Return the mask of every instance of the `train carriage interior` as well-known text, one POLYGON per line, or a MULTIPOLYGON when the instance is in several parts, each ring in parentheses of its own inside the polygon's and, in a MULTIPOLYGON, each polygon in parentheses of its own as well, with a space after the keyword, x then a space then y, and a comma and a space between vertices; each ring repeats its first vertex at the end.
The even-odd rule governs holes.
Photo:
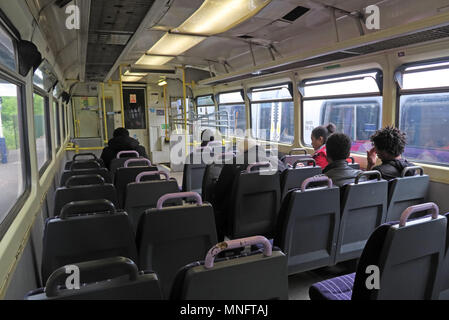
POLYGON ((0 0, 0 299, 5 300, 411 300, 449 300, 449 82, 449 0, 0 0))

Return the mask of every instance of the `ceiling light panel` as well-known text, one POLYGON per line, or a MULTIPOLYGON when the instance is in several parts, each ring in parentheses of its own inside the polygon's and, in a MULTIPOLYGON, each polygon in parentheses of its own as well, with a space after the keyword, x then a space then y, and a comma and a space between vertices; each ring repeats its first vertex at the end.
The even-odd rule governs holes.
POLYGON ((122 76, 122 81, 125 82, 136 82, 140 81, 143 77, 141 76, 122 76))
POLYGON ((148 55, 144 54, 136 63, 136 65, 151 65, 155 66, 162 65, 174 59, 173 57, 159 56, 152 55, 148 55))
POLYGON ((225 32, 237 25, 257 14, 262 9, 272 1, 270 0, 206 0, 200 8, 179 27, 174 30, 175 31, 184 33, 206 35, 212 35, 225 32))
POLYGON ((175 56, 180 55, 207 38, 199 36, 182 35, 172 34, 166 33, 146 54, 162 55, 166 55, 175 56))

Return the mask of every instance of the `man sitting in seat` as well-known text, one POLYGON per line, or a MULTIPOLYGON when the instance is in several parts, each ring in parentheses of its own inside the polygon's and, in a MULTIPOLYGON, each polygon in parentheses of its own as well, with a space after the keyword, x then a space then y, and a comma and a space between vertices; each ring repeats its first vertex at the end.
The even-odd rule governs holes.
MULTIPOLYGON (((384 180, 391 180, 401 176, 404 168, 414 166, 414 164, 409 162, 401 157, 405 149, 406 141, 406 134, 393 126, 389 126, 375 132, 370 139, 374 146, 371 150, 367 152, 367 161, 368 163, 367 170, 376 170, 380 172, 384 180), (383 163, 379 166, 375 166, 376 162, 376 155, 383 163)), ((412 170, 408 174, 414 174, 412 170)))
MULTIPOLYGON (((350 137, 342 133, 335 133, 330 135, 326 143, 327 157, 329 164, 323 171, 323 174, 332 179, 334 185, 341 187, 347 184, 353 183, 355 179, 362 171, 351 168, 346 159, 350 156, 351 142, 350 137)), ((362 181, 366 179, 361 179, 362 181)))
POLYGON ((128 129, 122 128, 117 128, 113 134, 113 138, 108 141, 108 146, 104 148, 100 158, 104 161, 106 168, 110 168, 110 164, 112 160, 116 158, 117 154, 121 151, 125 151, 132 150, 137 151, 141 157, 148 158, 145 148, 139 144, 137 140, 130 137, 128 129))

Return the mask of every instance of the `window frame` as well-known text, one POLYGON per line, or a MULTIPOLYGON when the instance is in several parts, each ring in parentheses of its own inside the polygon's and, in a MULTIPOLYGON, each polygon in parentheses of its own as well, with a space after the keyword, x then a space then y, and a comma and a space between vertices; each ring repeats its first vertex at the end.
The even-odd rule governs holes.
MULTIPOLYGON (((249 109, 250 117, 249 121, 251 130, 250 131, 251 137, 258 140, 258 138, 253 136, 253 127, 252 118, 253 114, 252 105, 255 104, 269 103, 278 102, 293 102, 293 111, 295 107, 294 102, 293 82, 281 82, 283 83, 269 84, 271 85, 258 86, 249 88, 247 92, 247 96, 249 103, 249 109), (274 88, 283 86, 287 84, 291 97, 291 98, 276 99, 268 100, 252 100, 252 92, 257 89, 274 88)), ((284 145, 292 146, 294 143, 295 137, 291 144, 283 142, 279 141, 279 142, 268 140, 260 140, 261 141, 274 143, 284 145)), ((295 130, 295 127, 292 129, 295 130)))
MULTIPOLYGON (((449 62, 449 56, 447 57, 439 58, 427 60, 413 62, 404 64, 397 68, 394 73, 394 78, 396 85, 396 105, 395 110, 396 114, 395 121, 395 127, 400 128, 401 115, 400 111, 401 107, 401 95, 417 95, 436 94, 445 93, 449 94, 449 86, 430 88, 402 89, 402 76, 407 68, 418 66, 432 65, 439 63, 449 62)), ((433 162, 429 162, 421 160, 416 160, 416 161, 412 159, 414 163, 421 163, 425 165, 430 165, 445 168, 449 168, 449 163, 446 164, 433 162)), ((445 66, 447 67, 429 68, 434 70, 443 69, 449 69, 449 66, 445 66)), ((424 69, 420 72, 422 72, 429 69, 424 69)))
MULTIPOLYGON (((242 88, 243 89, 229 90, 220 92, 216 94, 215 95, 215 101, 217 105, 217 112, 221 111, 220 110, 220 105, 227 106, 231 106, 236 105, 243 104, 245 111, 245 132, 247 131, 248 127, 248 121, 246 111, 246 105, 244 89, 242 88), (218 101, 220 101, 219 97, 221 94, 234 93, 236 92, 240 92, 243 102, 237 102, 221 103, 218 101)), ((244 135, 243 137, 235 135, 231 135, 227 134, 229 135, 223 135, 225 136, 233 138, 235 137, 240 138, 244 138, 244 135)), ((236 129, 238 128, 234 128, 234 132, 236 129)))
POLYGON ((60 116, 60 112, 59 108, 60 108, 59 104, 57 100, 53 99, 52 103, 53 103, 54 108, 55 112, 54 116, 55 118, 54 124, 56 125, 54 132, 56 134, 55 139, 55 150, 56 154, 61 148, 62 143, 61 130, 60 116))
MULTIPOLYGON (((51 136, 52 136, 51 126, 50 111, 49 102, 49 98, 46 92, 40 88, 36 86, 34 86, 33 94, 36 94, 42 97, 44 101, 44 120, 45 124, 44 124, 46 136, 47 155, 47 159, 44 163, 40 169, 38 166, 39 174, 39 178, 41 178, 53 160, 51 136)), ((34 117, 34 98, 33 100, 33 119, 34 117)), ((37 144, 36 146, 36 152, 37 150, 37 144)), ((37 156, 37 151, 35 155, 37 156)))
MULTIPOLYGON (((323 100, 330 100, 337 99, 371 97, 381 97, 383 102, 383 92, 384 94, 383 81, 384 76, 383 74, 383 70, 379 68, 372 68, 370 69, 364 69, 350 72, 333 74, 333 75, 324 76, 320 77, 308 78, 302 80, 298 83, 297 87, 299 94, 299 98, 301 114, 301 124, 300 141, 302 145, 306 147, 311 147, 305 143, 304 126, 304 101, 323 100), (354 76, 360 74, 372 73, 377 72, 379 76, 375 79, 379 89, 379 93, 348 94, 327 96, 311 97, 308 98, 304 96, 304 84, 308 81, 316 81, 350 76, 354 76)), ((380 119, 382 122, 383 114, 383 104, 382 105, 380 119)), ((337 80, 336 82, 341 82, 337 80)))
POLYGON ((27 200, 31 192, 31 185, 32 181, 31 172, 31 160, 29 152, 28 152, 30 144, 29 137, 25 129, 28 128, 26 92, 26 82, 24 78, 18 74, 17 69, 15 73, 10 69, 0 64, 0 78, 17 86, 18 91, 18 95, 17 99, 18 103, 18 120, 20 136, 20 144, 21 148, 20 157, 22 166, 23 192, 18 197, 8 213, 6 214, 4 219, 0 223, 0 240, 2 239, 15 219, 27 200))

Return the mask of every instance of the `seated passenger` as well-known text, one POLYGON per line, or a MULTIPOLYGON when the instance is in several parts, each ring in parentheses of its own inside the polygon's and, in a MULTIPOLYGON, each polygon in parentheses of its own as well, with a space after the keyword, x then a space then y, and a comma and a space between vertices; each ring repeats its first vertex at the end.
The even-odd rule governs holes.
MULTIPOLYGON (((326 143, 327 157, 329 164, 323 171, 323 174, 332 179, 334 185, 341 187, 347 184, 353 183, 355 179, 362 171, 351 168, 346 160, 350 156, 351 142, 350 137, 342 133, 335 133, 330 135, 326 143)), ((360 181, 364 181, 363 176, 360 181)))
POLYGON ((121 151, 125 151, 132 150, 137 151, 141 157, 148 158, 145 148, 139 144, 137 140, 130 137, 128 129, 122 128, 117 128, 113 134, 113 138, 108 141, 108 146, 104 148, 100 158, 104 161, 106 168, 110 168, 110 164, 112 160, 116 158, 117 154, 121 151))
POLYGON ((328 163, 326 152, 326 144, 328 137, 336 131, 336 127, 332 122, 326 126, 321 126, 317 127, 313 130, 311 135, 312 145, 315 151, 312 157, 315 161, 317 166, 319 166, 323 169, 327 167, 328 163))
POLYGON ((205 147, 211 142, 215 140, 213 133, 210 129, 206 129, 202 131, 201 138, 202 144, 201 142, 201 147, 205 147))
MULTIPOLYGON (((389 126, 375 132, 370 139, 374 146, 371 150, 367 152, 367 170, 375 170, 379 171, 385 180, 391 180, 401 176, 403 169, 407 167, 414 166, 414 164, 409 162, 401 157, 405 149, 406 141, 406 134, 393 126, 389 126), (376 162, 376 155, 383 163, 379 166, 375 166, 376 162)), ((413 172, 409 173, 413 175, 413 172)))

